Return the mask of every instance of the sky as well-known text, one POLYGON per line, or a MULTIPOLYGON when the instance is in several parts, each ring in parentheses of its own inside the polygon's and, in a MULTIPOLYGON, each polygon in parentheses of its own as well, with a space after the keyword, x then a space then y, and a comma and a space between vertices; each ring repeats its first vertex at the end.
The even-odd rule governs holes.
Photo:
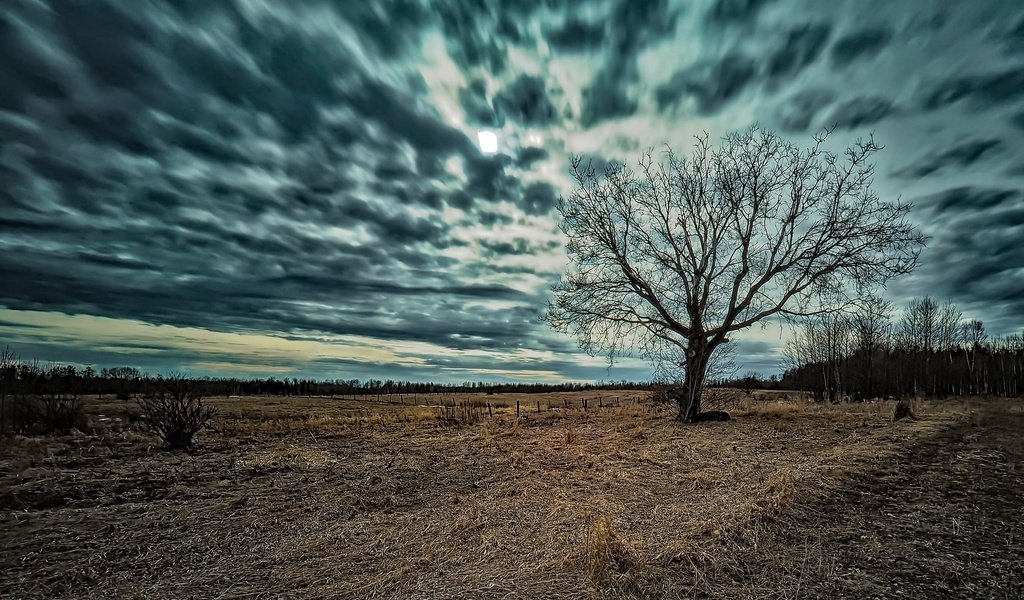
MULTIPOLYGON (((891 283, 884 294, 899 305, 924 294, 953 301, 995 335, 1020 331, 1024 312, 1024 8, 1020 0, 957 2, 916 0, 492 1, 6 0, 0 8, 0 337, 24 358, 98 366, 134 365, 151 372, 286 377, 541 381, 647 379, 651 371, 640 359, 625 357, 616 364, 580 353, 574 340, 550 330, 539 318, 567 261, 555 210, 558 197, 571 189, 567 158, 574 153, 600 161, 633 160, 642 150, 668 143, 683 154, 701 131, 714 137, 757 123, 805 144, 823 127, 836 127, 828 142, 837 148, 872 133, 885 148, 877 157, 877 191, 915 204, 911 217, 931 237, 917 272, 891 283), (495 134, 498 152, 484 153, 478 143, 481 130, 495 134)), ((735 338, 739 371, 778 372, 786 328, 771 322, 735 338)))

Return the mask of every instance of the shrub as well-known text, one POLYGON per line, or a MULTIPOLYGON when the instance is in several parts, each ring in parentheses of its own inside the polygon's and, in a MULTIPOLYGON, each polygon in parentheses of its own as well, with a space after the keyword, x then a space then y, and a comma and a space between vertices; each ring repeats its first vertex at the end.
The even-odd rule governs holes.
POLYGON ((216 413, 216 409, 203 403, 201 397, 195 390, 191 382, 181 377, 172 375, 166 378, 158 377, 155 391, 141 398, 137 401, 143 413, 143 420, 154 430, 169 449, 189 449, 192 445, 194 436, 204 427, 216 413))
POLYGON ((39 401, 41 408, 41 420, 46 432, 63 431, 68 431, 76 428, 83 431, 87 427, 86 420, 82 411, 77 394, 52 394, 42 397, 39 401))
POLYGON ((50 394, 39 396, 32 396, 25 394, 19 394, 8 399, 7 413, 4 418, 9 421, 11 430, 18 435, 49 434, 57 432, 67 432, 73 429, 85 430, 87 426, 86 418, 81 408, 77 394, 50 394))
POLYGON ((893 409, 891 420, 895 422, 905 418, 912 420, 916 420, 917 417, 914 411, 909 399, 904 397, 898 400, 893 409))

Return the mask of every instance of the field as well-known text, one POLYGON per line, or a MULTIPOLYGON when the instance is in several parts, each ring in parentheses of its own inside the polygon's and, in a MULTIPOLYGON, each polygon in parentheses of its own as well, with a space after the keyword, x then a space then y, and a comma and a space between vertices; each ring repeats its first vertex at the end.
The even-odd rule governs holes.
POLYGON ((478 408, 449 410, 450 424, 439 421, 445 410, 430 406, 452 398, 217 398, 218 416, 192 452, 170 452, 132 425, 133 403, 89 398, 90 433, 46 438, 12 438, 0 442, 0 598, 595 598, 1021 598, 1024 593, 1024 402, 977 399, 918 403, 916 421, 890 422, 891 404, 880 402, 826 408, 767 394, 736 401, 732 421, 688 426, 673 423, 671 411, 653 406, 642 392, 615 391, 548 395, 458 396, 457 403, 478 408))

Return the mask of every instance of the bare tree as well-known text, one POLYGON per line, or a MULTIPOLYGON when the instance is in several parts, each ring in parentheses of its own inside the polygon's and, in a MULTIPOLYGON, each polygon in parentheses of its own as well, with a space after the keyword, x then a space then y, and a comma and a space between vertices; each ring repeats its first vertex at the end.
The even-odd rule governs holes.
POLYGON ((910 205, 881 199, 872 188, 874 168, 869 159, 881 148, 871 139, 857 142, 839 155, 824 150, 825 133, 805 150, 764 129, 755 127, 725 136, 720 148, 713 148, 707 135, 698 137, 692 154, 680 157, 668 149, 660 162, 649 151, 638 160, 636 170, 613 163, 601 173, 577 156, 572 162, 574 191, 558 203, 572 268, 555 287, 546 318, 554 328, 576 335, 583 350, 615 356, 634 351, 649 357, 664 353, 665 347, 681 350, 685 386, 677 399, 680 421, 696 422, 709 359, 730 335, 773 316, 794 317, 838 310, 852 301, 847 292, 851 282, 870 288, 914 268, 925 237, 906 220, 910 205))
POLYGON ((808 317, 803 321, 802 326, 784 348, 784 355, 788 363, 793 366, 813 365, 820 370, 820 387, 814 388, 821 391, 818 397, 833 402, 837 401, 843 389, 842 365, 851 352, 853 328, 849 316, 838 312, 829 312, 808 317))
POLYGON ((962 314, 958 307, 950 301, 940 305, 931 297, 913 299, 906 309, 903 321, 900 325, 899 336, 905 345, 914 346, 926 352, 939 352, 948 350, 960 344, 964 333, 962 322, 962 314))
POLYGON ((964 337, 963 315, 961 311, 951 300, 947 300, 940 308, 936 325, 936 347, 939 352, 949 352, 961 346, 964 337))
POLYGON ((860 387, 858 394, 862 397, 876 395, 874 366, 876 353, 883 349, 888 342, 890 336, 892 303, 876 295, 868 294, 863 299, 851 317, 851 324, 855 338, 856 351, 860 362, 860 387))
POLYGON ((129 390, 133 390, 138 387, 142 378, 142 373, 138 368, 122 366, 113 368, 106 371, 107 376, 116 382, 116 398, 120 400, 129 400, 131 397, 129 390))
POLYGON ((7 428, 8 396, 12 392, 16 378, 16 368, 19 363, 18 358, 14 351, 9 347, 5 347, 0 353, 0 435, 4 434, 7 428))
POLYGON ((982 321, 975 319, 963 324, 963 330, 962 335, 966 350, 965 356, 970 384, 970 394, 981 394, 981 388, 978 371, 978 354, 983 348, 989 339, 982 321))
POLYGON ((915 348, 929 353, 935 349, 937 324, 939 306, 930 296, 912 300, 904 312, 904 319, 900 322, 897 336, 899 341, 905 348, 915 348))
POLYGON ((918 393, 918 382, 924 391, 934 393, 937 388, 936 373, 932 367, 933 355, 944 352, 951 361, 951 352, 960 345, 964 331, 961 321, 962 312, 950 300, 941 305, 929 296, 911 301, 907 308, 897 336, 905 349, 914 351, 923 360, 923 365, 914 365, 915 377, 914 393, 918 393), (920 369, 920 381, 916 378, 920 369))

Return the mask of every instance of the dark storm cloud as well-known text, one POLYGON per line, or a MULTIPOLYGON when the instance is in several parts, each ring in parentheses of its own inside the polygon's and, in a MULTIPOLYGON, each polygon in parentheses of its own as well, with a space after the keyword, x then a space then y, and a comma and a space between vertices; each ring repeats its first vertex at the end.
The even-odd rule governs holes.
POLYGON ((0 54, 5 58, 0 64, 0 86, 4 91, 0 96, 0 108, 17 112, 25 109, 27 104, 35 97, 50 99, 66 99, 70 92, 59 71, 59 67, 44 55, 43 49, 33 42, 30 35, 14 25, 8 15, 0 14, 0 54))
POLYGON ((374 2, 350 2, 346 0, 335 0, 338 9, 353 26, 354 31, 367 43, 368 49, 389 58, 394 58, 410 49, 418 39, 415 33, 430 21, 430 14, 425 5, 417 0, 378 0, 374 2))
POLYGON ((107 266, 91 265, 71 256, 58 260, 42 255, 23 254, 18 264, 0 258, 0 275, 13 286, 22 287, 19 308, 44 310, 59 306, 67 312, 114 317, 130 317, 154 323, 192 326, 267 331, 312 331, 361 335, 394 340, 409 339, 458 347, 502 346, 517 338, 532 320, 526 316, 495 321, 483 315, 462 311, 458 304, 467 300, 529 300, 521 293, 506 287, 453 282, 436 285, 401 284, 385 278, 375 279, 360 274, 361 270, 379 271, 381 256, 369 251, 352 249, 357 253, 340 260, 334 256, 322 261, 329 270, 292 264, 287 275, 275 277, 269 268, 244 279, 207 276, 190 286, 174 285, 160 272, 147 276, 95 278, 112 270, 107 266), (335 305, 344 298, 344 309, 307 312, 293 304, 298 297, 307 302, 335 305), (211 323, 211 298, 216 298, 216 321, 211 323), (382 313, 381 302, 392 308, 395 314, 382 313), (73 297, 68 297, 67 289, 77 290, 73 297), (458 334, 470 337, 455 341, 458 334))
POLYGON ((785 131, 797 133, 806 131, 815 121, 816 117, 822 109, 828 106, 837 98, 837 94, 830 89, 812 88, 798 93, 786 99, 779 108, 777 120, 781 128, 785 131))
POLYGON ((991 329, 998 331, 1015 331, 1024 317, 1024 296, 1019 275, 1020 266, 1024 264, 1024 246, 1019 241, 1019 232, 1024 223, 1024 199, 1019 190, 981 187, 961 186, 915 200, 916 211, 928 222, 927 231, 933 238, 929 244, 929 259, 914 276, 914 283, 928 282, 928 294, 953 298, 958 302, 976 307, 995 306, 999 309, 986 314, 973 314, 969 316, 986 320, 991 329))
POLYGON ((465 168, 468 179, 468 185, 463 190, 473 198, 493 202, 513 199, 519 187, 519 182, 508 172, 507 168, 512 162, 511 157, 503 154, 496 154, 491 156, 481 155, 467 158, 465 168))
POLYGON ((636 63, 637 55, 645 48, 668 37, 675 30, 677 13, 666 0, 618 0, 612 7, 609 15, 605 62, 582 93, 583 103, 580 121, 587 128, 607 120, 629 116, 635 113, 639 105, 628 89, 639 77, 636 63))
POLYGON ((862 97, 852 99, 837 105, 826 120, 826 126, 834 126, 840 129, 852 129, 874 124, 889 116, 895 112, 895 107, 890 99, 879 97, 862 97))
POLYGON ((920 199, 917 204, 919 208, 928 210, 937 215, 941 215, 952 211, 952 214, 961 214, 965 212, 981 212, 1003 207, 1009 207, 1021 198, 1021 193, 1016 190, 973 188, 975 187, 958 187, 920 199))
POLYGON ((1024 18, 1021 18, 1013 29, 1007 34, 1008 49, 1012 52, 1019 52, 1024 51, 1024 18))
POLYGON ((538 244, 529 240, 520 238, 512 240, 487 240, 482 243, 483 248, 490 254, 495 256, 518 255, 533 255, 538 250, 552 250, 560 246, 560 242, 550 242, 543 244, 538 244))
MULTIPOLYGON (((675 72, 666 82, 655 89, 654 98, 660 111, 675 111, 682 100, 692 99, 699 114, 712 115, 721 111, 750 89, 762 83, 773 89, 815 62, 829 39, 831 26, 824 23, 808 23, 792 28, 782 37, 775 36, 763 59, 756 58, 743 50, 734 50, 721 56, 705 58, 675 72)), ((827 102, 821 94, 804 91, 796 99, 797 105, 784 108, 783 125, 787 130, 801 130, 809 125, 815 113, 827 102)))
POLYGON ((22 323, 14 322, 12 321, 0 320, 0 327, 6 328, 25 329, 45 329, 45 326, 41 325, 22 323))
POLYGON ((675 29, 678 12, 667 0, 618 0, 614 5, 609 16, 611 50, 625 57, 631 57, 646 46, 671 34, 675 29))
POLYGON ((563 23, 556 27, 548 29, 545 34, 548 43, 560 51, 581 51, 599 48, 606 38, 606 28, 604 22, 590 22, 571 15, 563 23))
POLYGON ((499 127, 501 124, 486 94, 485 82, 481 80, 474 80, 466 87, 459 90, 459 102, 466 112, 468 121, 472 124, 489 127, 499 127))
POLYGON ((520 150, 516 157, 516 165, 522 168, 527 169, 531 168, 534 163, 545 159, 548 157, 548 153, 544 148, 538 147, 527 147, 520 150))
POLYGON ((761 9, 772 2, 772 0, 715 0, 711 8, 708 13, 708 18, 711 22, 716 23, 747 22, 754 20, 761 9))
POLYGON ((906 178, 921 178, 950 167, 968 167, 976 163, 984 157, 1002 152, 1005 144, 999 139, 986 139, 968 140, 943 151, 938 152, 926 157, 918 163, 899 170, 893 175, 906 178))
POLYGON ((493 104, 497 113, 501 115, 529 126, 544 126, 552 123, 557 116, 556 109, 549 99, 544 80, 536 76, 521 75, 510 84, 495 95, 493 104))
POLYGON ((989 107, 1016 101, 1024 96, 1024 68, 1013 68, 1013 69, 997 72, 972 75, 957 76, 932 85, 926 92, 922 104, 925 109, 934 110, 964 100, 969 101, 980 107, 989 107))
POLYGON ((801 25, 789 31, 783 44, 768 57, 767 75, 771 78, 777 78, 794 75, 815 61, 828 41, 831 30, 831 25, 820 23, 801 25))
POLYGON ((583 92, 583 106, 580 121, 583 126, 590 127, 607 120, 630 116, 634 114, 638 107, 638 102, 630 96, 625 86, 624 80, 616 76, 617 74, 611 71, 601 71, 583 92))
POLYGON ((514 1, 489 3, 472 0, 435 3, 432 8, 436 11, 452 59, 466 70, 483 69, 495 74, 503 74, 508 66, 508 51, 510 47, 527 43, 530 36, 518 22, 537 9, 540 2, 518 2, 514 1))
POLYGON ((701 63, 675 73, 667 83, 659 87, 655 92, 655 97, 660 110, 665 110, 675 105, 684 97, 691 97, 695 99, 698 111, 703 114, 715 113, 736 97, 749 85, 753 82, 756 74, 757 64, 753 59, 742 55, 728 55, 719 60, 701 63))
POLYGON ((557 202, 557 195, 553 186, 544 182, 535 182, 527 185, 523 192, 523 199, 521 205, 528 214, 537 215, 548 213, 554 208, 557 202))
POLYGON ((833 65, 837 67, 845 67, 865 57, 872 56, 880 52, 892 40, 893 32, 889 27, 869 27, 843 36, 834 43, 830 52, 833 65))

